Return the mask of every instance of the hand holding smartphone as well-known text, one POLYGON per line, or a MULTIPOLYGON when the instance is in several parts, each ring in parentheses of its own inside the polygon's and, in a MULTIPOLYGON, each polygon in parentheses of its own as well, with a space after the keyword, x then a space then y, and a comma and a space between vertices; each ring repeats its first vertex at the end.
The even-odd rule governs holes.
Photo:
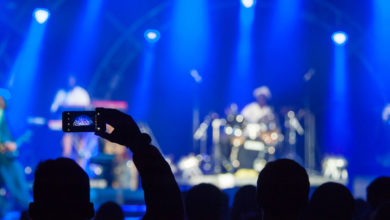
POLYGON ((62 113, 63 132, 95 132, 95 134, 112 142, 120 144, 128 147, 136 145, 142 141, 143 137, 138 126, 131 116, 119 111, 115 109, 98 108, 94 111, 67 111, 62 113), (113 128, 110 133, 106 131, 106 124, 113 128))

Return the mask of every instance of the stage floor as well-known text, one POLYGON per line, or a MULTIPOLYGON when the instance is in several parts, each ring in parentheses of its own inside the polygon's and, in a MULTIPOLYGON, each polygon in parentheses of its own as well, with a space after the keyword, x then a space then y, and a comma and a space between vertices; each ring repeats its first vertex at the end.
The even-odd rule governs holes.
MULTIPOLYGON (((180 186, 191 186, 196 185, 202 183, 208 183, 213 184, 217 186, 222 189, 226 189, 244 186, 245 185, 256 185, 257 181, 257 176, 247 177, 238 177, 232 174, 215 174, 213 175, 202 175, 187 179, 180 178, 176 178, 176 180, 180 186)), ((346 180, 336 180, 322 176, 322 175, 317 174, 309 174, 309 179, 311 187, 317 187, 327 182, 336 182, 345 185, 349 182, 346 180)))

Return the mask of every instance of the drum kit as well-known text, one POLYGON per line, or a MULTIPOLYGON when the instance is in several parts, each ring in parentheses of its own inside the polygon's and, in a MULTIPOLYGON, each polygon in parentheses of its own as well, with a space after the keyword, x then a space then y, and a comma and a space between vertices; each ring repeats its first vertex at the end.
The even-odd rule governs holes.
POLYGON ((236 111, 228 111, 226 118, 219 118, 215 116, 207 116, 204 122, 200 125, 193 138, 200 141, 204 140, 202 134, 207 135, 208 124, 212 126, 212 145, 211 156, 205 152, 201 152, 198 156, 199 160, 199 164, 206 164, 201 158, 212 158, 207 167, 215 168, 209 172, 218 173, 225 173, 223 172, 233 173, 241 169, 251 169, 259 171, 262 170, 266 163, 280 157, 286 157, 286 153, 296 155, 296 152, 291 152, 291 150, 286 150, 286 143, 291 146, 296 144, 296 138, 292 141, 292 133, 296 134, 303 135, 303 130, 294 112, 290 110, 285 116, 284 130, 283 131, 277 117, 273 114, 264 117, 255 123, 247 121, 244 116, 236 111))
POLYGON ((220 146, 224 153, 222 156, 227 157, 233 169, 227 171, 235 170, 242 168, 260 170, 264 167, 267 161, 275 158, 275 154, 277 149, 284 138, 281 132, 275 117, 264 117, 257 123, 247 122, 242 114, 229 114, 225 120, 226 122, 222 128, 223 132, 221 136, 222 144, 220 146))

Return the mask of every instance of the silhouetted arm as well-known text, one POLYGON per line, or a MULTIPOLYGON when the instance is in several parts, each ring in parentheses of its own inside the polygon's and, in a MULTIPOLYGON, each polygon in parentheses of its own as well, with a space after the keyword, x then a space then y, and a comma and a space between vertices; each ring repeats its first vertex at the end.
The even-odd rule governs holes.
POLYGON ((95 133, 108 140, 128 147, 133 153, 133 160, 139 172, 144 193, 147 210, 144 219, 184 219, 184 212, 180 190, 175 180, 170 167, 161 154, 154 146, 150 145, 151 138, 146 134, 141 134, 137 125, 131 117, 117 110, 97 108, 98 121, 106 123, 114 127, 114 131, 110 134, 102 130, 95 133))

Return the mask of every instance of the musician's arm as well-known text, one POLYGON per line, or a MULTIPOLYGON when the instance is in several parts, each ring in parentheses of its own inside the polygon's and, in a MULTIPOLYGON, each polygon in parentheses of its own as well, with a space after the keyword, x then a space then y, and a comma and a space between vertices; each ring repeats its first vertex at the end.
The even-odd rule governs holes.
POLYGON ((5 147, 0 150, 4 151, 10 151, 12 152, 16 150, 17 148, 17 146, 13 139, 13 138, 7 123, 6 120, 2 120, 2 122, 0 128, 1 129, 0 132, 1 133, 0 140, 0 144, 1 144, 5 147))
POLYGON ((66 96, 66 92, 63 90, 59 90, 56 95, 54 100, 51 106, 50 111, 53 113, 57 111, 59 107, 65 100, 66 96))
POLYGON ((1 130, 0 131, 1 135, 0 142, 1 143, 13 142, 13 138, 8 125, 6 121, 7 120, 2 120, 2 122, 0 128, 1 130))
POLYGON ((249 117, 247 116, 250 115, 250 104, 249 104, 247 105, 242 109, 241 113, 244 117, 245 118, 249 117))
POLYGON ((247 105, 246 105, 241 112, 241 113, 246 121, 252 123, 253 123, 257 122, 256 111, 257 108, 256 107, 257 104, 251 103, 247 105))

